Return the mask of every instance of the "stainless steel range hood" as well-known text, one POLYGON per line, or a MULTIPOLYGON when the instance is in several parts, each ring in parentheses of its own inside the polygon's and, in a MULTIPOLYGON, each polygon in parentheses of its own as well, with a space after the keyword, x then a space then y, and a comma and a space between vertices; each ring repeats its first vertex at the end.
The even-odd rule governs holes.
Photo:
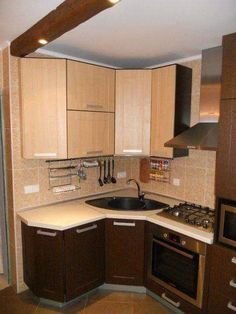
POLYGON ((200 102, 200 122, 164 144, 167 147, 209 150, 216 150, 217 148, 218 127, 219 111, 220 99, 221 83, 222 61, 222 47, 216 47, 202 51, 202 66, 201 79, 200 102))

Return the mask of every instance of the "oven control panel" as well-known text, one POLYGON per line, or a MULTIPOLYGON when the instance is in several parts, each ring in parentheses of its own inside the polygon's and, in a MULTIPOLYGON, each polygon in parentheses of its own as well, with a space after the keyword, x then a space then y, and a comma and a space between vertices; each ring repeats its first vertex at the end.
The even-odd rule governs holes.
POLYGON ((206 251, 206 246, 207 245, 202 242, 192 238, 185 235, 171 230, 164 227, 159 226, 155 225, 157 226, 153 226, 153 237, 157 239, 159 239, 158 238, 163 240, 167 243, 174 244, 180 247, 182 247, 188 250, 205 255, 206 251))

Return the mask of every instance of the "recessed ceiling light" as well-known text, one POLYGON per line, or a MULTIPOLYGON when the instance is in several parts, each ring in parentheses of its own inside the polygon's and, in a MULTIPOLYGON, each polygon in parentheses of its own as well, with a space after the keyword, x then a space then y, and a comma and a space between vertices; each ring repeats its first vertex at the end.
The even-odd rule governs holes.
POLYGON ((49 42, 45 39, 39 39, 38 42, 43 45, 47 44, 49 42))
POLYGON ((119 0, 109 0, 110 3, 115 4, 121 1, 119 0))

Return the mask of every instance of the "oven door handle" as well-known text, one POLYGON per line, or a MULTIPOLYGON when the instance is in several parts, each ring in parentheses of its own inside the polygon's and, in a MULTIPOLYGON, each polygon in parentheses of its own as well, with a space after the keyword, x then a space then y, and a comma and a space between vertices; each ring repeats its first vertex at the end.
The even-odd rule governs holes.
POLYGON ((154 239, 153 238, 153 242, 154 242, 167 248, 177 253, 190 259, 193 259, 194 257, 194 256, 181 250, 174 247, 168 244, 167 244, 164 242, 154 239))

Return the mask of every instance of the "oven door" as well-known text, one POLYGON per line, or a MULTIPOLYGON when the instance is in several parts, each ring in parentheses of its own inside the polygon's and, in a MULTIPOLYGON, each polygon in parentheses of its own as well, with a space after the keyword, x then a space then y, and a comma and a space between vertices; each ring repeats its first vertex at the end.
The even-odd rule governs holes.
POLYGON ((222 204, 221 207, 220 221, 219 236, 219 241, 225 243, 234 247, 236 247, 236 207, 230 206, 231 205, 222 204))
MULTIPOLYGON (((180 292, 180 296, 187 296, 187 300, 190 301, 191 299, 197 301, 198 295, 199 260, 199 254, 191 252, 182 248, 180 248, 176 245, 167 243, 159 239, 154 238, 152 244, 152 275, 164 286, 168 288, 177 294, 180 292)), ((196 302, 199 306, 201 302, 196 302)))

